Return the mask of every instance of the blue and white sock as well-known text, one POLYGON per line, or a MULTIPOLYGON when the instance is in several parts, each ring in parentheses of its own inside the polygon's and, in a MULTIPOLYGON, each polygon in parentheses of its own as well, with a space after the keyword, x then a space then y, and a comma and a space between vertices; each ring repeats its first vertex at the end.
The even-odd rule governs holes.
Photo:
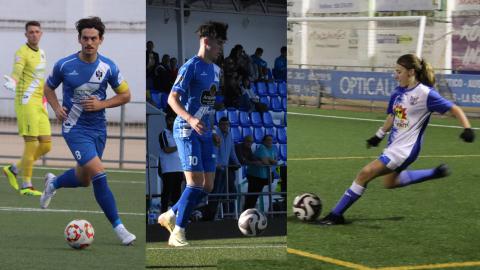
POLYGON ((439 178, 441 177, 437 175, 435 167, 434 169, 415 170, 411 170, 407 171, 405 170, 400 173, 398 177, 398 183, 396 187, 402 187, 407 186, 413 184, 420 183, 429 180, 439 178))
POLYGON ((353 182, 350 188, 346 190, 346 191, 334 208, 331 212, 336 215, 341 216, 353 203, 359 199, 364 192, 366 188, 361 186, 354 182, 353 182))
POLYGON ((61 175, 57 177, 56 178, 53 182, 53 185, 55 189, 64 188, 74 188, 82 186, 82 184, 75 174, 75 169, 73 168, 68 170, 61 175))
POLYGON ((181 228, 185 228, 188 223, 189 218, 192 212, 196 206, 199 200, 203 196, 204 192, 202 187, 189 186, 187 185, 180 198, 178 204, 177 212, 176 225, 181 228))
POLYGON ((107 180, 106 174, 103 172, 96 175, 92 178, 92 183, 96 200, 99 205, 110 222, 114 228, 122 223, 118 215, 118 211, 116 205, 115 199, 108 185, 107 180))

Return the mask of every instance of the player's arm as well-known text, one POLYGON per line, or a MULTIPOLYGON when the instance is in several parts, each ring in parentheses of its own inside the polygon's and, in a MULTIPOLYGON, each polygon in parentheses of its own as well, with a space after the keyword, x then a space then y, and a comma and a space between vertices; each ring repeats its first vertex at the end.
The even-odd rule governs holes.
POLYGON ((367 148, 373 147, 377 147, 386 135, 391 129, 393 127, 393 123, 394 117, 392 114, 388 114, 383 126, 378 129, 374 136, 366 140, 367 144, 367 148))
POLYGON ((99 111, 108 108, 112 108, 120 106, 125 104, 129 102, 131 98, 130 89, 128 87, 123 90, 119 92, 119 88, 115 89, 116 95, 111 98, 103 100, 99 100, 96 96, 91 96, 86 99, 81 101, 82 106, 85 111, 93 112, 91 111, 99 111))
POLYGON ((12 74, 10 76, 8 75, 4 75, 5 83, 4 82, 4 87, 8 90, 15 93, 16 89, 16 86, 22 73, 23 73, 24 67, 25 67, 26 57, 23 56, 20 50, 16 52, 15 57, 12 74))
POLYGON ((63 121, 67 118, 67 109, 62 106, 59 102, 56 94, 54 90, 48 86, 48 83, 44 83, 44 94, 48 102, 52 108, 58 120, 63 121))
POLYGON ((450 110, 450 114, 451 112, 460 122, 462 126, 463 128, 464 126, 464 131, 460 134, 460 138, 469 143, 473 142, 475 138, 475 135, 470 123, 468 119, 463 111, 459 106, 455 105, 453 105, 450 110))
POLYGON ((180 101, 181 94, 179 92, 175 91, 171 91, 168 97, 168 103, 174 112, 188 123, 197 133, 201 135, 206 131, 206 127, 204 123, 199 119, 193 116, 186 111, 183 105, 180 101))

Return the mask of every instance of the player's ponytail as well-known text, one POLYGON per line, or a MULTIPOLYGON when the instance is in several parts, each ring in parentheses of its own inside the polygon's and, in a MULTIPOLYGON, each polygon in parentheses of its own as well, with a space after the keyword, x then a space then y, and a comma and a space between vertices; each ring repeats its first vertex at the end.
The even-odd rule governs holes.
POLYGON ((398 58, 397 63, 407 69, 415 69, 415 76, 417 80, 423 84, 428 86, 433 87, 435 83, 435 75, 432 66, 427 62, 423 59, 418 58, 415 54, 406 54, 398 58))

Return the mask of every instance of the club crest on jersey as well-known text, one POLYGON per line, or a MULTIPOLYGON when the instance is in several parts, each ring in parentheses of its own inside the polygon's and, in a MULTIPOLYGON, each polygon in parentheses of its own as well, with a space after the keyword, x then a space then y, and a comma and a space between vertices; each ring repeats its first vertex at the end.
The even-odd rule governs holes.
POLYGON ((216 84, 212 84, 210 87, 209 91, 203 91, 201 97, 201 104, 207 106, 213 106, 215 102, 216 96, 217 88, 216 84))
POLYGON ((100 70, 96 70, 95 75, 99 81, 100 79, 101 81, 102 75, 103 77, 103 72, 100 70))
POLYGON ((419 100, 419 97, 417 96, 410 96, 409 101, 410 105, 412 105, 412 106, 417 104, 419 100))

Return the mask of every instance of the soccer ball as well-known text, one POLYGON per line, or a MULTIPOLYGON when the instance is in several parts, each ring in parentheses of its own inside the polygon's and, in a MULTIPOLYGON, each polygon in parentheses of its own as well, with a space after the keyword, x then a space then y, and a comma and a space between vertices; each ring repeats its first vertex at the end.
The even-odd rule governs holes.
POLYGON ((296 196, 293 202, 293 212, 297 218, 303 221, 313 221, 317 219, 321 213, 322 207, 322 203, 320 199, 316 194, 310 193, 306 193, 296 196))
POLYGON ((72 248, 79 249, 83 249, 91 245, 94 239, 94 229, 92 225, 88 221, 84 220, 73 220, 67 225, 64 231, 64 235, 67 242, 72 248))
POLYGON ((261 212, 255 208, 251 208, 244 211, 240 216, 238 222, 238 227, 241 232, 246 236, 256 236, 262 233, 266 229, 267 225, 267 219, 265 215, 261 212))

